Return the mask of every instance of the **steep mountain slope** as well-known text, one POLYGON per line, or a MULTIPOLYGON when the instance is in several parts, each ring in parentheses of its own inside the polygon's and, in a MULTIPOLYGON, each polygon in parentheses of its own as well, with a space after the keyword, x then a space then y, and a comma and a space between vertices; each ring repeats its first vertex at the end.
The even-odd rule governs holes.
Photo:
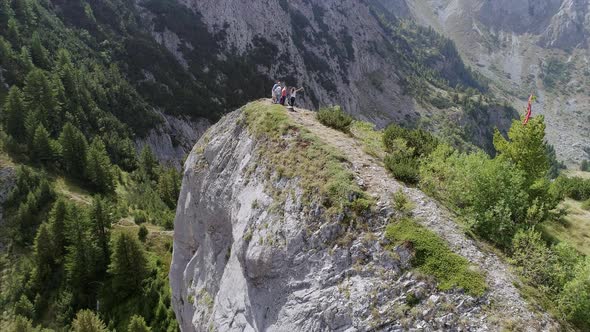
MULTIPOLYGON (((517 109, 521 109, 525 99, 532 92, 538 95, 538 101, 534 110, 547 118, 547 135, 550 142, 556 146, 558 156, 569 164, 578 164, 589 157, 590 138, 589 99, 587 92, 590 82, 588 78, 588 1, 583 0, 505 1, 461 0, 425 0, 405 3, 410 7, 411 16, 423 24, 429 25, 454 40, 466 60, 492 81, 500 94, 512 99, 512 103, 517 109)), ((400 2, 393 0, 383 0, 383 2, 400 2)))
POLYGON ((478 98, 488 100, 485 107, 474 107, 469 110, 460 102, 486 93, 486 85, 464 65, 452 42, 427 29, 398 20, 396 10, 405 11, 409 8, 403 3, 385 4, 375 1, 252 1, 246 2, 224 1, 180 1, 145 0, 137 2, 143 21, 150 28, 152 36, 168 49, 189 72, 203 84, 224 90, 219 100, 225 110, 234 109, 249 100, 269 95, 270 82, 279 78, 290 85, 306 87, 301 102, 309 108, 334 104, 342 105, 346 111, 383 127, 393 121, 412 126, 423 126, 435 131, 449 130, 459 132, 463 141, 472 142, 489 150, 492 127, 497 126, 503 130, 515 115, 513 111, 500 105, 487 95, 478 98))
POLYGON ((121 1, 49 1, 22 0, 22 6, 13 1, 3 0, 1 8, 2 44, 0 63, 0 98, 13 86, 22 86, 30 67, 26 57, 29 52, 33 66, 49 71, 58 58, 59 51, 67 50, 73 66, 91 85, 80 92, 64 91, 65 95, 83 94, 85 101, 64 100, 64 111, 71 114, 88 137, 94 137, 99 127, 97 117, 110 117, 117 129, 108 128, 112 135, 102 133, 109 151, 128 147, 131 139, 139 146, 150 144, 164 163, 179 159, 191 146, 185 142, 201 134, 202 130, 186 135, 186 126, 202 128, 225 112, 235 109, 248 101, 268 94, 270 82, 276 79, 307 88, 301 100, 308 107, 339 103, 349 112, 382 126, 394 121, 411 126, 422 126, 434 131, 455 133, 461 142, 473 143, 490 151, 492 129, 495 125, 504 130, 515 113, 490 97, 485 83, 465 66, 452 43, 431 30, 398 20, 398 16, 410 11, 404 2, 386 3, 378 1, 283 1, 238 3, 231 1, 169 1, 159 0, 121 1), (477 97, 485 102, 471 107, 464 104, 477 97), (109 72, 98 83, 90 79, 102 72, 109 72), (86 119, 76 112, 81 111, 95 115, 86 119), (104 89, 110 102, 100 95, 104 89))
MULTIPOLYGON (((44 98, 54 98, 52 106, 44 105, 45 111, 54 113, 51 123, 40 121, 55 139, 66 120, 82 130, 87 138, 102 137, 112 157, 122 167, 129 167, 118 160, 128 158, 135 145, 142 146, 148 141, 159 154, 163 163, 178 163, 205 127, 221 113, 221 109, 208 109, 196 80, 188 75, 169 52, 143 31, 136 8, 130 3, 123 1, 40 1, 28 0, 18 1, 2 0, 0 6, 0 107, 5 106, 5 98, 10 88, 26 86, 29 74, 37 69, 52 81, 44 98), (188 133, 182 128, 195 127, 196 134, 188 133)), ((10 132, 11 136, 23 136, 10 132)))
POLYGON ((312 113, 297 108, 297 113, 287 115, 281 107, 273 106, 267 101, 258 101, 227 115, 198 142, 185 164, 185 173, 175 223, 174 253, 170 275, 175 312, 183 331, 223 330, 228 331, 259 330, 328 331, 401 331, 410 328, 442 330, 475 329, 484 331, 515 327, 529 331, 556 330, 558 326, 545 314, 538 314, 524 302, 514 284, 517 280, 495 254, 483 251, 462 233, 446 211, 418 190, 408 188, 392 179, 374 157, 367 155, 355 139, 319 124, 312 113), (401 190, 415 206, 411 210, 419 223, 430 228, 455 252, 465 257, 471 266, 460 278, 468 281, 465 292, 441 284, 427 276, 407 272, 416 257, 412 242, 393 243, 383 228, 392 220, 410 212, 394 205, 390 197, 401 190), (475 286, 484 273, 486 290, 475 286))

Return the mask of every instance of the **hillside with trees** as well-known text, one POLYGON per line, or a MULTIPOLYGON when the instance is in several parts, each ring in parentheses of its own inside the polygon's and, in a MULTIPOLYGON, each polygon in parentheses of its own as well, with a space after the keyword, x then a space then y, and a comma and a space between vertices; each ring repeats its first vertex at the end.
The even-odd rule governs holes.
MULTIPOLYGON (((211 16, 199 11, 204 3, 155 0, 0 0, 0 171, 14 173, 14 180, 0 185, 8 187, 0 222, 0 331, 178 331, 179 325, 173 307, 169 275, 172 258, 175 213, 181 189, 182 175, 173 165, 161 164, 146 139, 167 122, 166 114, 213 121, 253 100, 267 95, 275 75, 307 88, 301 102, 319 109, 318 122, 342 131, 396 179, 386 179, 427 193, 451 211, 470 238, 503 254, 518 273, 522 296, 541 307, 565 326, 584 330, 590 327, 590 296, 587 239, 574 233, 576 226, 585 233, 590 199, 590 180, 560 175, 563 165, 556 160, 556 150, 545 141, 545 118, 536 116, 527 126, 521 125, 512 106, 496 96, 491 83, 464 63, 454 43, 431 29, 395 16, 376 1, 364 2, 357 18, 318 1, 276 1, 277 12, 289 23, 284 35, 265 36, 250 26, 243 37, 228 24, 210 24, 211 16), (352 24, 368 21, 367 32, 332 23, 339 21, 352 24), (348 96, 343 108, 323 106, 348 96), (347 112, 380 125, 358 121, 347 112), (573 207, 578 214, 567 213, 566 207, 573 207), (367 53, 371 60, 358 60, 367 53), (368 63, 378 68, 363 68, 368 63)), ((266 178, 301 182, 306 193, 318 201, 318 214, 339 219, 347 234, 336 243, 348 251, 357 231, 366 229, 365 218, 377 208, 335 148, 303 134, 276 108, 242 120, 269 145, 265 155, 274 154, 266 178), (290 134, 297 139, 285 143, 281 141, 290 134)), ((435 291, 464 292, 461 296, 482 296, 487 290, 484 273, 473 272, 469 261, 411 215, 412 203, 401 191, 387 198, 399 215, 380 226, 384 252, 399 242, 414 243, 419 253, 411 271, 428 275, 435 291), (448 262, 455 272, 440 267, 439 261, 448 262)), ((399 320, 409 319, 413 309, 428 303, 414 294, 394 313, 399 320)), ((562 67, 552 63, 546 66, 546 84, 558 86, 570 76, 558 73, 562 67)), ((210 310, 214 299, 205 291, 182 300, 210 310)), ((287 199, 278 186, 264 188, 276 194, 277 204, 266 207, 271 215, 287 199)), ((280 247, 278 240, 257 236, 259 246, 280 247)), ((227 261, 235 252, 226 249, 215 254, 227 261)), ((249 202, 249 208, 261 212, 260 201, 249 202)), ((342 5, 357 9, 357 1, 344 1, 342 5)), ((247 244, 256 234, 246 233, 247 244)), ((263 2, 252 1, 254 11, 263 2)), ((207 134, 200 141, 210 143, 207 134)))

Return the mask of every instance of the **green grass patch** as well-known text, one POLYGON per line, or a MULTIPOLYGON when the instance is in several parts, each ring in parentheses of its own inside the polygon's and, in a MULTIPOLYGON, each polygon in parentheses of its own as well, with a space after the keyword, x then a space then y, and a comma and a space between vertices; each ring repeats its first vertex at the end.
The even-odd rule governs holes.
POLYGON ((385 158, 385 147, 383 143, 383 135, 382 131, 375 130, 374 125, 370 123, 361 121, 354 121, 350 126, 350 134, 361 142, 362 142, 364 152, 368 154, 381 160, 385 158))
POLYGON ((266 105, 260 102, 253 102, 246 105, 244 111, 246 116, 246 120, 249 130, 258 137, 263 136, 263 135, 273 140, 280 139, 283 135, 287 133, 289 129, 294 128, 290 123, 288 116, 285 111, 283 106, 279 105, 266 105))
MULTIPOLYGON (((307 130, 293 123, 287 115, 283 107, 276 105, 267 105, 260 102, 254 102, 245 106, 244 111, 248 128, 264 145, 259 151, 269 163, 268 168, 274 171, 275 176, 287 178, 296 178, 304 192, 304 202, 309 203, 318 198, 331 216, 345 211, 348 217, 352 217, 370 209, 374 205, 372 200, 357 184, 352 173, 345 166, 346 159, 333 147, 323 142, 307 130)), ((281 192, 277 191, 275 196, 279 196, 281 192)))
POLYGON ((411 242, 415 251, 415 256, 411 264, 422 273, 434 276, 439 283, 438 288, 444 291, 457 287, 463 289, 468 293, 475 296, 480 296, 485 292, 486 288, 485 278, 482 273, 475 271, 466 259, 452 252, 444 240, 440 238, 433 232, 423 227, 413 220, 409 218, 405 218, 389 225, 386 230, 386 237, 391 241, 395 243, 399 243, 407 241, 411 242))

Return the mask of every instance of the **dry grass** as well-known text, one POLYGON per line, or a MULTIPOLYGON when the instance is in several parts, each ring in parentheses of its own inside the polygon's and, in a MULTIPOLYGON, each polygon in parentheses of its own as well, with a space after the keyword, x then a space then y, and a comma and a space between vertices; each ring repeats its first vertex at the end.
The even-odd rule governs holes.
POLYGON ((14 167, 15 165, 12 159, 8 155, 4 153, 0 153, 0 168, 9 167, 14 167))
POLYGON ((57 177, 55 180, 55 188, 58 193, 62 195, 67 199, 77 204, 82 205, 92 205, 92 198, 91 194, 76 183, 70 180, 63 177, 57 177))
POLYGON ((353 137, 362 142, 364 152, 380 160, 384 159, 386 154, 385 149, 383 142, 383 135, 382 131, 378 131, 374 129, 374 125, 367 122, 358 121, 354 121, 350 127, 350 133, 353 137))
POLYGON ((562 173, 568 177, 576 177, 586 179, 590 179, 590 172, 585 172, 577 170, 567 170, 562 173))
POLYGON ((568 199, 559 206, 563 208, 567 208, 568 213, 565 217, 563 221, 555 221, 549 222, 544 225, 544 230, 550 235, 554 237, 558 240, 567 242, 573 246, 582 253, 586 255, 590 255, 590 211, 585 210, 581 207, 583 203, 574 200, 568 199))

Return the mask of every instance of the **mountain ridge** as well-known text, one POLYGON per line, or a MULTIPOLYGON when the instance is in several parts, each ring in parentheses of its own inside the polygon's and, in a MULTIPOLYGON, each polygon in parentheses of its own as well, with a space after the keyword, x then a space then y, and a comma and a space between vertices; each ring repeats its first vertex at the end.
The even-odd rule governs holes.
POLYGON ((365 154, 361 143, 342 133, 319 124, 313 113, 297 108, 291 114, 279 106, 272 106, 268 100, 261 100, 227 115, 196 144, 185 165, 185 175, 175 222, 175 245, 171 273, 174 307, 183 330, 205 331, 212 328, 226 331, 275 329, 348 331, 357 330, 398 331, 408 327, 453 329, 459 327, 495 330, 508 323, 533 331, 558 328, 549 316, 529 311, 514 284, 517 280, 495 254, 482 251, 472 240, 468 239, 444 210, 418 190, 409 188, 393 180, 375 158, 365 154), (408 213, 448 242, 452 250, 468 258, 476 271, 486 271, 488 288, 483 296, 466 296, 457 291, 438 292, 428 280, 406 272, 413 254, 403 245, 391 247, 383 230, 391 217, 406 213, 393 206, 390 197, 401 191, 415 207, 408 213), (353 217, 354 224, 347 224, 345 210, 334 216, 306 192, 305 181, 297 175, 300 170, 281 170, 274 168, 272 158, 263 152, 267 144, 278 144, 283 150, 298 149, 298 165, 306 168, 306 149, 317 149, 314 144, 325 144, 342 154, 341 163, 353 173, 352 179, 376 203, 375 212, 365 212, 353 217), (400 319, 395 312, 392 317, 371 312, 390 313, 412 293, 430 301, 430 309, 419 307, 425 314, 400 319), (460 312, 458 316, 444 308, 443 301, 460 312), (232 203, 224 207, 215 201, 220 197, 232 203), (272 127, 252 127, 252 119, 272 127), (300 203, 305 199, 312 207, 311 211, 300 203), (511 322, 501 322, 504 317, 514 317, 511 322), (491 302, 495 304, 492 309, 482 309, 491 302), (387 248, 391 248, 395 254, 390 257, 387 248), (372 302, 373 310, 366 306, 372 302), (369 296, 367 287, 373 290, 369 296))

